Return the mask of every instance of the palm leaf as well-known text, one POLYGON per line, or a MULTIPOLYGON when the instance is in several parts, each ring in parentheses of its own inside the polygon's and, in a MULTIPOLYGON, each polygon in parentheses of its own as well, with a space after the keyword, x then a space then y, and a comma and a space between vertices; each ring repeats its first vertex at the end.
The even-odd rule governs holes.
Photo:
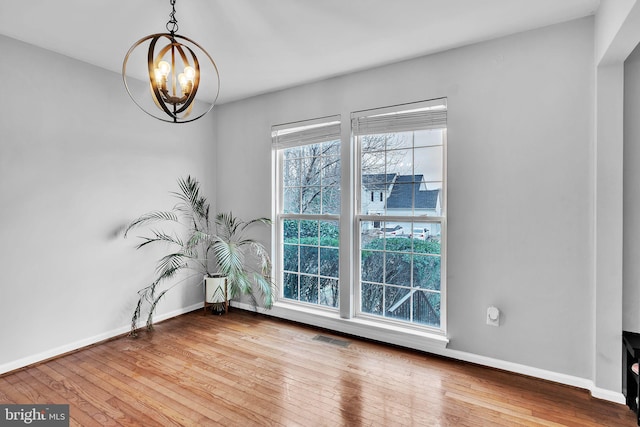
POLYGON ((126 226, 123 233, 125 238, 126 238, 129 231, 134 228, 147 225, 151 223, 161 222, 165 221, 180 222, 178 216, 172 211, 154 211, 143 215, 137 218, 130 223, 126 226))
POLYGON ((264 276, 270 274, 272 264, 270 258, 266 249, 261 243, 253 242, 252 248, 257 256, 260 262, 261 271, 264 276))
POLYGON ((187 205, 185 211, 195 214, 193 219, 201 220, 208 224, 209 205, 205 197, 200 196, 200 187, 198 181, 189 176, 187 178, 178 180, 178 184, 180 188, 180 192, 173 192, 172 194, 181 200, 187 205))
POLYGON ((155 311, 157 305, 161 298, 167 293, 169 289, 165 290, 159 294, 157 298, 155 298, 151 305, 148 315, 147 319, 146 324, 147 329, 149 330, 153 329, 153 315, 155 311))
POLYGON ((156 267, 156 271, 158 274, 158 281, 161 280, 172 277, 176 272, 188 266, 188 261, 192 258, 182 253, 173 253, 163 256, 159 261, 156 267))
POLYGON ((235 218, 231 212, 227 213, 219 213, 216 218, 216 223, 218 227, 218 233, 224 240, 229 241, 236 235, 238 227, 241 225, 241 222, 235 218))
POLYGON ((268 309, 272 307, 274 302, 273 297, 275 294, 275 287, 269 277, 262 274, 254 273, 254 280, 264 298, 264 307, 268 309))
POLYGON ((271 219, 263 217, 259 218, 248 221, 243 223, 242 228, 242 230, 244 230, 250 226, 254 224, 259 223, 270 226, 272 223, 271 219))
POLYGON ((195 247, 203 242, 208 243, 212 241, 212 237, 207 233, 198 230, 194 230, 187 241, 183 246, 190 247, 195 247))
POLYGON ((140 238, 144 241, 137 246, 136 245, 136 249, 139 249, 149 244, 158 242, 162 242, 169 243, 177 245, 181 247, 184 246, 183 241, 177 236, 172 236, 160 231, 151 230, 153 237, 140 236, 140 238))

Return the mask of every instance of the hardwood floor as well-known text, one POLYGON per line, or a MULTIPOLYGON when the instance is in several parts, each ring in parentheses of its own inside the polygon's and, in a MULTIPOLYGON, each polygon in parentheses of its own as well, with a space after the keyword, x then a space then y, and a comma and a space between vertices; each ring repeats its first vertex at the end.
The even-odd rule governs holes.
POLYGON ((138 339, 123 337, 0 377, 0 403, 69 403, 71 425, 92 426, 202 426, 217 425, 240 426, 502 426, 636 426, 634 414, 625 406, 594 399, 587 391, 531 378, 330 333, 238 310, 223 316, 204 316, 198 311, 158 324, 154 333, 142 332, 138 339), (329 343, 324 337, 337 340, 329 343))

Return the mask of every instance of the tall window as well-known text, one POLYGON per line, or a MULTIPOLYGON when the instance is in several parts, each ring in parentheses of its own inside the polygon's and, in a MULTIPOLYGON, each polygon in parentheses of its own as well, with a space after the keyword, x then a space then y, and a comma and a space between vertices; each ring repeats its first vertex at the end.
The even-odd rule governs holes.
POLYGON ((381 323, 391 323, 397 326, 426 329, 441 333, 445 331, 446 170, 446 134, 447 108, 445 98, 405 105, 351 113, 352 140, 342 144, 353 144, 349 150, 341 150, 341 124, 340 116, 277 126, 272 128, 276 197, 276 234, 275 275, 281 290, 281 301, 332 310, 343 317, 358 317, 381 323), (340 223, 354 232, 341 237, 340 223), (341 151, 349 156, 349 161, 341 162, 341 151), (341 199, 355 202, 342 207, 341 199), (347 181, 353 184, 341 188, 347 181))
POLYGON ((360 112, 352 114, 352 126, 359 157, 357 197, 359 211, 356 216, 359 229, 358 251, 359 255, 356 311, 357 315, 411 323, 444 330, 444 273, 443 252, 446 204, 445 190, 446 100, 440 99, 421 103, 360 112), (379 201, 373 201, 368 195, 373 191, 383 194, 379 201))
POLYGON ((341 172, 340 151, 340 116, 273 127, 272 136, 276 158, 277 195, 277 238, 278 252, 276 277, 282 285, 282 298, 298 302, 337 308, 339 303, 339 247, 340 181, 341 172))

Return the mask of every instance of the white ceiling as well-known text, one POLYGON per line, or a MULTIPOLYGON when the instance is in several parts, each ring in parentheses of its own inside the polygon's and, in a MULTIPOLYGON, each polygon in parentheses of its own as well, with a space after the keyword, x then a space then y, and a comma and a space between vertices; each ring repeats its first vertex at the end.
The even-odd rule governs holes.
MULTIPOLYGON (((196 41, 208 51, 219 67, 221 82, 220 104, 250 96, 371 67, 394 62, 594 14, 601 0, 177 0, 176 5, 179 33, 196 41)), ((121 73, 123 58, 133 43, 148 34, 164 32, 171 8, 169 0, 0 0, 0 33, 116 72, 121 73)))

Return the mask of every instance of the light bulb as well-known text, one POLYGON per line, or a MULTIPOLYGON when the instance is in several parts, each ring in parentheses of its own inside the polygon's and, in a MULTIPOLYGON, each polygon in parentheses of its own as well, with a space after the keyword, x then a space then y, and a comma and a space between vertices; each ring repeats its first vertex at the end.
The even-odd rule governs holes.
POLYGON ((154 70, 154 74, 155 80, 157 85, 161 85, 163 81, 163 77, 160 70, 157 68, 155 69, 154 70))
POLYGON ((192 80, 194 79, 196 73, 194 68, 190 66, 186 66, 184 70, 184 73, 187 79, 192 80))
POLYGON ((187 86, 188 80, 185 74, 186 73, 180 73, 178 76, 178 80, 183 89, 187 86))
POLYGON ((158 69, 160 72, 164 77, 168 76, 171 67, 169 63, 165 61, 160 61, 158 64, 158 69))
POLYGON ((180 73, 178 76, 178 80, 180 84, 182 91, 184 95, 189 95, 191 91, 192 87, 192 81, 188 79, 185 73, 180 73))

